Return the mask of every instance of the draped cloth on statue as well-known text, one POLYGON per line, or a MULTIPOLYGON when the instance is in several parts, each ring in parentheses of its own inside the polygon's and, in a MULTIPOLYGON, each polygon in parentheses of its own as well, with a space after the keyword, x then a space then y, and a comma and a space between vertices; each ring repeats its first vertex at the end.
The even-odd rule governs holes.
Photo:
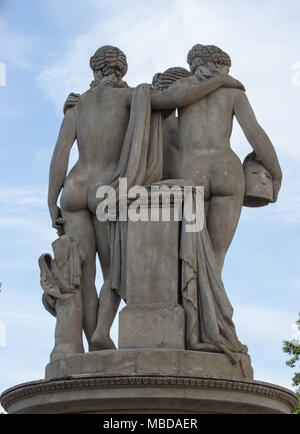
POLYGON ((197 319, 190 332, 196 336, 190 336, 188 340, 191 340, 214 345, 229 355, 232 353, 247 353, 248 349, 239 342, 232 319, 233 315, 233 309, 227 295, 220 275, 219 274, 208 231, 206 225, 201 232, 195 233, 187 233, 185 230, 185 220, 183 224, 180 249, 180 257, 182 261, 182 294, 185 299, 192 304, 193 308, 198 312, 197 319))
MULTIPOLYGON (((118 194, 119 190, 119 178, 126 178, 128 190, 135 185, 143 186, 162 180, 163 168, 163 144, 162 115, 160 111, 152 112, 151 107, 151 86, 148 84, 141 84, 135 89, 132 99, 130 118, 128 127, 124 142, 118 167, 113 181, 111 185, 118 194)), ((125 286, 124 281, 126 269, 126 255, 123 253, 126 246, 126 222, 114 221, 110 222, 111 269, 112 289, 116 290, 124 299, 126 299, 125 286)), ((115 218, 118 212, 119 203, 117 207, 109 206, 110 213, 110 217, 115 218)), ((127 208, 127 199, 125 205, 127 208)))
MULTIPOLYGON (((227 296, 221 277, 218 273, 214 254, 206 226, 199 232, 186 232, 186 222, 183 218, 179 256, 182 261, 182 283, 181 287, 182 295, 191 304, 197 313, 195 323, 190 332, 196 336, 189 336, 187 341, 191 339, 199 342, 211 344, 217 347, 231 358, 232 362, 237 362, 237 358, 232 353, 247 353, 247 348, 239 342, 232 319, 233 309, 227 296)), ((163 149, 162 116, 161 112, 151 112, 151 86, 143 84, 136 88, 133 97, 129 124, 122 151, 117 173, 111 185, 118 191, 119 178, 127 178, 128 189, 136 185, 144 186, 159 185, 178 186, 182 187, 191 185, 186 181, 180 180, 162 181, 163 165, 163 149)), ((126 222, 115 221, 110 223, 111 247, 111 287, 126 300, 125 278, 126 274, 126 222)), ((114 212, 116 217, 117 208, 114 212)))
MULTIPOLYGON (((191 205, 196 199, 195 185, 191 190, 192 184, 184 180, 167 180, 154 184, 156 185, 172 187, 176 185, 182 188, 189 187, 190 194, 192 194, 192 201, 188 200, 183 203, 183 215, 181 231, 180 249, 179 256, 181 260, 181 292, 186 301, 191 303, 196 314, 194 322, 191 328, 190 335, 186 337, 187 342, 193 342, 204 343, 213 345, 229 356, 232 363, 236 363, 238 360, 234 353, 248 354, 248 348, 240 342, 237 336, 235 326, 232 319, 233 315, 233 308, 229 300, 221 277, 218 270, 209 234, 205 222, 202 230, 198 232, 188 232, 187 227, 191 222, 186 222, 186 216, 191 214, 184 208, 191 205)), ((197 209, 194 202, 193 204, 193 210, 197 209)))
POLYGON ((160 111, 151 111, 151 86, 148 84, 141 84, 135 90, 133 94, 131 108, 130 119, 122 149, 121 155, 116 174, 111 185, 118 191, 119 178, 127 178, 128 189, 136 185, 144 186, 161 180, 163 172, 163 144, 162 115, 160 111))
POLYGON ((214 345, 228 355, 233 363, 238 361, 233 353, 242 353, 247 354, 248 348, 240 342, 237 336, 235 326, 232 319, 233 315, 233 309, 225 290, 223 282, 218 270, 209 234, 205 223, 203 230, 199 232, 187 232, 185 218, 183 218, 181 235, 180 252, 180 257, 182 261, 182 278, 181 287, 182 295, 186 301, 190 302, 197 313, 196 318, 190 332, 192 335, 187 337, 187 342, 191 341, 210 344, 214 345))

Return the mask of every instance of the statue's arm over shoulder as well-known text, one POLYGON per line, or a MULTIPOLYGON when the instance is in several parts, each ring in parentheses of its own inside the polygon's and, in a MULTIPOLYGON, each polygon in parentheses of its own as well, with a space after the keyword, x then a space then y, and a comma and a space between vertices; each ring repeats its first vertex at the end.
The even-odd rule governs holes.
POLYGON ((50 168, 48 198, 48 205, 53 224, 55 227, 55 220, 57 216, 58 209, 57 204, 57 200, 64 184, 67 172, 70 152, 76 138, 76 125, 75 108, 67 110, 63 121, 53 155, 50 168))
POLYGON ((151 98, 152 108, 156 110, 173 110, 177 108, 182 108, 190 105, 214 91, 218 89, 224 85, 224 79, 220 76, 207 80, 199 82, 197 78, 195 76, 182 79, 176 82, 166 90, 160 91, 153 89, 151 91, 151 98))
POLYGON ((257 120, 253 110, 245 92, 237 91, 234 103, 234 113, 248 141, 252 147, 258 158, 273 177, 274 189, 274 201, 277 201, 277 196, 281 186, 282 176, 282 172, 274 146, 266 133, 257 120))
POLYGON ((179 80, 173 84, 166 90, 160 91, 152 89, 151 94, 151 98, 152 108, 156 110, 173 110, 177 108, 182 108, 190 105, 203 98, 222 87, 245 89, 240 82, 229 76, 222 75, 218 75, 210 79, 201 81, 200 82, 195 75, 190 77, 179 80))

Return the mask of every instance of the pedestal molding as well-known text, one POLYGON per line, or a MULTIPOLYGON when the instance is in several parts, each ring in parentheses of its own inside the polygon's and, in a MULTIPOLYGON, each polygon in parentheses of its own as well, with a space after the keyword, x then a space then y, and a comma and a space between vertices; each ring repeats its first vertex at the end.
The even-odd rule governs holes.
POLYGON ((292 392, 279 386, 261 382, 230 378, 222 378, 204 375, 195 377, 189 376, 156 376, 152 375, 130 376, 89 375, 81 376, 49 381, 40 381, 22 384, 6 391, 0 397, 1 404, 6 410, 17 401, 32 397, 34 395, 52 392, 77 391, 84 389, 103 388, 119 388, 131 386, 164 387, 171 388, 182 387, 198 389, 221 389, 228 392, 232 391, 243 392, 246 394, 253 394, 277 400, 286 403, 290 408, 292 413, 296 409, 298 402, 296 395, 292 392))

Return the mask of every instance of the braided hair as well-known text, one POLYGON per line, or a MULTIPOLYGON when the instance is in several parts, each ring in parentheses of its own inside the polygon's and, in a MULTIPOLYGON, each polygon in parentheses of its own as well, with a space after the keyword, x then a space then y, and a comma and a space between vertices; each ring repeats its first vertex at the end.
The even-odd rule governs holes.
POLYGON ((194 74, 199 67, 207 66, 209 63, 225 65, 226 66, 231 67, 231 59, 229 55, 219 48, 213 45, 206 45, 196 44, 188 53, 187 61, 190 66, 191 72, 194 74))
POLYGON ((106 84, 115 87, 128 87, 127 83, 121 80, 127 74, 128 66, 126 56, 119 48, 107 45, 98 49, 95 54, 91 57, 90 62, 90 66, 96 76, 96 80, 92 82, 91 87, 95 87, 105 77, 107 77, 106 84))
POLYGON ((178 67, 168 68, 164 73, 157 73, 153 78, 152 85, 155 89, 160 90, 165 90, 175 82, 178 80, 191 76, 190 72, 184 68, 178 67))

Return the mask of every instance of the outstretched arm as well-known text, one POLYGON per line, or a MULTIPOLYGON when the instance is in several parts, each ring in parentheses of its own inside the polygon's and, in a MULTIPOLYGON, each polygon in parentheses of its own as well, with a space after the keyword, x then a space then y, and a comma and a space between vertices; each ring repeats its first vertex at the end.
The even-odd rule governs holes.
POLYGON ((179 80, 173 84, 166 90, 160 91, 153 89, 151 91, 151 98, 152 108, 156 110, 173 110, 177 108, 182 108, 192 104, 218 89, 222 87, 227 87, 244 89, 243 85, 232 77, 223 75, 219 75, 215 77, 207 80, 200 81, 194 76, 179 80))
POLYGON ((76 121, 75 114, 73 109, 69 109, 66 113, 61 127, 57 143, 56 144, 50 167, 48 198, 48 204, 53 226, 58 229, 57 220, 60 216, 60 210, 57 205, 57 201, 64 184, 67 172, 70 152, 73 144, 76 138, 76 121))
POLYGON ((258 122, 245 92, 237 92, 234 104, 234 113, 248 141, 252 147, 258 158, 273 177, 274 193, 274 201, 276 203, 282 180, 282 173, 275 149, 266 133, 258 122))

